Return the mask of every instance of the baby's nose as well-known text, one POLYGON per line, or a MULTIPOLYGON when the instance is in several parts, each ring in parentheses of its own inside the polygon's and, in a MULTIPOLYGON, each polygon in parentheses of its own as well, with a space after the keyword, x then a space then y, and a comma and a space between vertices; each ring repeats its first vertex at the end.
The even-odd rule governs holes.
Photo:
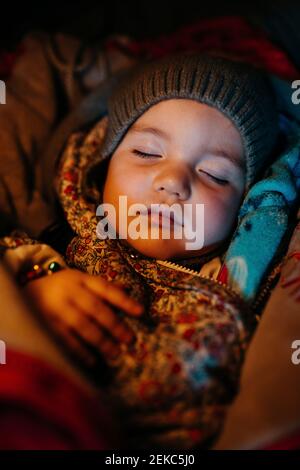
POLYGON ((190 194, 190 184, 188 179, 186 175, 178 169, 177 171, 168 171, 162 174, 157 177, 154 183, 154 189, 159 192, 164 192, 169 195, 174 196, 181 200, 185 200, 189 198, 190 194))

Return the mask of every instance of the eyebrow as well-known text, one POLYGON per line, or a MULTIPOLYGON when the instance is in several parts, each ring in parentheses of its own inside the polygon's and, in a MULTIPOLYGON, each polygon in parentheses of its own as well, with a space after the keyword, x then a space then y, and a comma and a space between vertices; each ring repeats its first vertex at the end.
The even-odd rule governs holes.
MULTIPOLYGON (((232 162, 236 166, 243 171, 245 170, 245 164, 244 159, 239 158, 235 153, 231 154, 220 148, 215 148, 211 147, 207 152, 209 154, 226 159, 232 162)), ((137 124, 133 124, 130 130, 136 133, 149 133, 156 136, 160 137, 168 141, 172 140, 171 139, 171 135, 166 132, 160 129, 153 127, 143 127, 137 124)))
POLYGON ((239 158, 236 154, 232 154, 227 152, 222 149, 218 148, 212 148, 208 150, 208 153, 213 155, 219 157, 226 159, 230 161, 236 166, 243 171, 245 170, 245 164, 244 159, 239 158))
POLYGON ((171 138, 171 136, 166 132, 160 129, 153 127, 143 127, 137 124, 133 124, 130 130, 131 131, 138 133, 149 133, 154 135, 160 137, 164 138, 166 140, 170 140, 171 138))

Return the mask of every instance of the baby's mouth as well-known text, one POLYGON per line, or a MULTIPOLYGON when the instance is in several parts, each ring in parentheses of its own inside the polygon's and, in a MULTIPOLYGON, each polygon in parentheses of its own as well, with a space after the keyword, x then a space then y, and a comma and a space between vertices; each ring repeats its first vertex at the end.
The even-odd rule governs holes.
POLYGON ((174 215, 173 211, 159 210, 156 208, 154 209, 150 207, 149 206, 146 213, 142 213, 142 215, 147 215, 151 220, 154 224, 158 224, 159 226, 168 225, 175 226, 173 225, 178 225, 182 226, 184 225, 182 221, 178 216, 174 215))

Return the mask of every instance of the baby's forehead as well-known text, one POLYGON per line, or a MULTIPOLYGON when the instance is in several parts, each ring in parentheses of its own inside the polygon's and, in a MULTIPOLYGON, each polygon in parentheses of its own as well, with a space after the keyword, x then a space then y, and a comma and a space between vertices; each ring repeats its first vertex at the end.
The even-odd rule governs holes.
POLYGON ((154 127, 161 130, 162 135, 164 128, 170 135, 173 131, 177 132, 190 129, 195 132, 199 133, 203 130, 209 129, 211 134, 222 133, 226 131, 227 134, 231 132, 239 136, 240 133, 233 121, 227 114, 216 107, 209 104, 200 102, 194 99, 174 99, 163 100, 151 106, 142 113, 130 126, 127 132, 140 131, 146 128, 154 127))
POLYGON ((165 100, 151 107, 145 112, 131 125, 126 134, 131 142, 153 145, 166 144, 173 150, 176 146, 183 146, 185 150, 189 148, 194 152, 201 154, 205 152, 209 154, 222 157, 236 163, 242 168, 244 168, 244 151, 242 138, 238 130, 232 121, 225 115, 211 106, 191 100, 165 100))

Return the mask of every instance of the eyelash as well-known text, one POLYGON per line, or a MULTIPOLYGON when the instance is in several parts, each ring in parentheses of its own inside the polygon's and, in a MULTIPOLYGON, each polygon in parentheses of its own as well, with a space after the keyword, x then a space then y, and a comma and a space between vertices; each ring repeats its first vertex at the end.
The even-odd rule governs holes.
POLYGON ((229 183, 229 181, 219 178, 216 177, 209 173, 204 171, 205 170, 200 170, 200 172, 202 172, 206 174, 208 176, 214 181, 218 183, 217 184, 224 186, 228 185, 229 183))
POLYGON ((133 149, 133 153, 137 155, 142 158, 157 157, 161 158, 160 157, 160 155, 150 154, 140 151, 135 149, 134 151, 133 149))
MULTIPOLYGON (((204 173, 214 181, 218 184, 224 186, 229 184, 230 183, 226 180, 218 178, 202 170, 199 170, 204 173)), ((133 152, 133 153, 137 155, 141 158, 156 157, 160 157, 159 155, 151 154, 134 149, 133 152)))

